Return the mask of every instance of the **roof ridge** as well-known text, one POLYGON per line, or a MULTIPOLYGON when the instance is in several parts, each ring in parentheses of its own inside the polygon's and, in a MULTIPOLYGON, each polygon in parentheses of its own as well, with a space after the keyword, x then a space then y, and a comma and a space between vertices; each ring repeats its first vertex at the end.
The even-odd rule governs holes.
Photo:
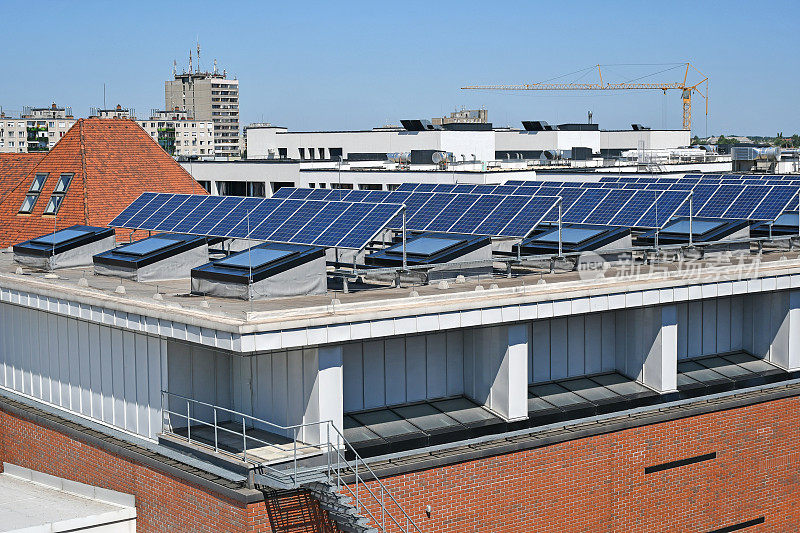
POLYGON ((84 119, 78 119, 78 125, 80 126, 79 133, 80 144, 81 168, 83 187, 84 220, 87 225, 89 221, 88 208, 89 199, 88 201, 87 173, 86 156, 86 147, 83 128, 83 123, 84 119))

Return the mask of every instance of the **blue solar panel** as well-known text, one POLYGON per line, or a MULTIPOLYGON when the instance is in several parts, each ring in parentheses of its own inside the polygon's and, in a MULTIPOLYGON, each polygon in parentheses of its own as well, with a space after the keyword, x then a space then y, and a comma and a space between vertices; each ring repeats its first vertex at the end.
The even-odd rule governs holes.
POLYGON ((471 193, 476 194, 490 194, 494 191, 495 187, 496 186, 490 185, 476 185, 471 193))
POLYGON ((141 195, 119 214, 114 218, 110 224, 110 226, 117 227, 122 227, 136 214, 155 198, 159 195, 156 193, 146 192, 141 195))
POLYGON ((493 196, 481 196, 473 205, 470 209, 466 211, 450 229, 451 232, 460 233, 470 233, 483 222, 500 203, 503 197, 493 196))
POLYGON ((418 184, 414 183, 404 183, 399 186, 396 190, 397 191, 403 191, 410 192, 414 190, 418 184))
POLYGON ((449 194, 443 194, 433 193, 422 207, 415 212, 413 216, 407 219, 408 227, 419 228, 425 228, 449 203, 453 200, 454 196, 449 194))
POLYGON ((254 227, 251 224, 251 231, 247 237, 258 240, 267 240, 271 234, 305 203, 304 201, 287 199, 281 201, 282 203, 266 218, 254 227))
POLYGON ((327 189, 315 189, 305 198, 308 200, 322 200, 327 199, 331 191, 327 189))
POLYGON ((607 189, 587 189, 575 203, 570 207, 570 215, 572 219, 583 221, 604 199, 609 193, 607 189))
POLYGON ((212 209, 208 213, 202 220, 189 230, 185 231, 185 233, 204 235, 208 235, 215 226, 220 222, 222 218, 236 208, 246 198, 236 197, 226 197, 212 209))
POLYGON ((642 216, 657 200, 658 193, 654 191, 636 191, 633 195, 609 222, 610 225, 619 226, 635 226, 638 221, 642 216))
POLYGON ((722 217, 730 219, 747 219, 753 211, 765 198, 771 189, 771 187, 759 185, 748 185, 734 201, 723 207, 727 207, 722 217))
POLYGON ((442 193, 452 192, 456 185, 452 184, 437 184, 433 190, 433 192, 444 192, 442 193))
POLYGON ((312 189, 295 189, 288 198, 295 199, 306 199, 310 194, 314 192, 312 189))
POLYGON ((527 196, 507 196, 484 222, 477 226, 473 232, 477 234, 490 235, 502 235, 501 230, 519 213, 521 208, 533 199, 527 196))
POLYGON ((380 203, 384 201, 391 193, 387 191, 371 191, 364 199, 363 201, 373 203, 380 203))
MULTIPOLYGON (((150 218, 154 212, 160 209, 166 201, 174 200, 175 195, 171 194, 159 194, 156 198, 129 218, 125 223, 126 227, 132 228, 136 228, 140 227, 141 223, 150 218)), ((180 197, 177 203, 179 205, 181 200, 185 200, 189 195, 176 195, 180 197)))
POLYGON ((139 221, 137 228, 170 232, 180 232, 178 228, 188 227, 188 233, 236 238, 246 238, 301 244, 316 244, 360 249, 368 243, 363 239, 369 239, 386 226, 402 209, 401 205, 386 203, 352 203, 268 198, 268 199, 191 195, 149 195, 136 205, 150 208, 147 213, 141 213, 141 208, 135 213, 148 220, 148 226, 142 226, 139 221), (174 210, 165 217, 161 216, 170 208, 174 210), (163 227, 170 220, 170 226, 163 227))
POLYGON ((720 185, 719 187, 703 206, 703 207, 696 212, 697 216, 713 218, 722 218, 725 212, 728 208, 744 190, 745 187, 741 185, 720 185))
POLYGON ((452 226, 477 200, 480 196, 469 194, 459 194, 448 204, 448 208, 435 216, 433 219, 424 229, 430 231, 447 232, 452 226))
POLYGON ((281 205, 284 200, 280 199, 271 198, 262 201, 255 207, 245 212, 241 218, 228 232, 224 233, 220 232, 219 235, 235 238, 246 238, 261 221, 266 219, 281 205))
POLYGON ((225 199, 225 197, 215 196, 206 196, 199 205, 190 212, 179 222, 171 227, 169 231, 183 233, 190 233, 193 227, 200 222, 219 204, 225 199))
POLYGON ((688 202, 688 191, 663 191, 659 195, 656 201, 640 218, 634 226, 643 227, 656 228, 661 227, 671 219, 676 211, 684 204, 688 202))
POLYGON ((415 188, 414 187, 414 192, 432 192, 433 190, 436 186, 436 184, 431 184, 424 183, 420 184, 417 184, 415 188))
POLYGON ((294 192, 295 188, 291 187, 282 187, 274 192, 271 198, 286 198, 290 196, 294 192))
POLYGON ((204 201, 208 197, 196 195, 194 196, 185 195, 181 195, 186 199, 174 210, 167 216, 160 220, 154 220, 155 227, 153 229, 160 231, 170 231, 190 213, 204 201))
POLYGON ((462 185, 457 185, 453 190, 452 192, 457 194, 466 193, 473 193, 475 188, 475 185, 471 185, 461 184, 462 185))
POLYGON ((261 204, 262 199, 249 197, 251 198, 245 198, 225 215, 220 217, 219 221, 207 233, 210 235, 226 235, 243 220, 247 218, 254 209, 261 204))
POLYGON ((379 232, 386 226, 386 222, 397 212, 397 206, 393 204, 377 204, 356 226, 349 230, 338 244, 338 246, 348 248, 359 248, 364 245, 360 243, 369 242, 379 232))
POLYGON ((298 208, 273 232, 268 236, 263 237, 263 239, 279 242, 291 242, 294 235, 298 232, 318 213, 328 204, 322 201, 307 201, 298 208))
POLYGON ((794 186, 774 186, 762 202, 751 213, 748 218, 752 220, 774 220, 780 216, 783 212, 798 205, 798 187, 794 186))
POLYGON ((292 240, 296 242, 311 242, 319 236, 330 227, 339 216, 341 216, 350 204, 342 202, 328 202, 306 225, 295 234, 292 240))
POLYGON ((509 223, 506 227, 502 229, 499 233, 501 235, 513 236, 522 238, 527 236, 544 218, 547 213, 553 211, 557 211, 557 207, 559 199, 555 197, 531 197, 531 199, 509 223))
POLYGON ((609 190, 608 194, 604 199, 587 217, 582 220, 576 220, 571 217, 564 217, 564 222, 578 223, 583 222, 585 223, 607 225, 616 214, 631 197, 632 191, 620 189, 609 190))
POLYGON ((344 237, 349 228, 355 227, 373 208, 375 204, 357 203, 352 203, 337 220, 337 224, 329 227, 316 238, 312 244, 329 247, 335 247, 344 237))
POLYGON ((363 190, 352 190, 341 199, 350 202, 359 202, 363 201, 368 196, 371 191, 363 190))

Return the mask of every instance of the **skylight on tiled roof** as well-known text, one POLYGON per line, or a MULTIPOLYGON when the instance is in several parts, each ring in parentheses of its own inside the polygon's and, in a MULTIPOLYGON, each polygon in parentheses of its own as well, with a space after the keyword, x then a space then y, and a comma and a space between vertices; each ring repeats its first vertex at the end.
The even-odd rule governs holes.
POLYGON ((49 173, 36 173, 33 181, 18 213, 26 214, 31 213, 38 199, 49 173))
POLYGON ((73 177, 73 173, 62 173, 51 197, 45 209, 44 214, 47 215, 56 215, 62 203, 73 177))

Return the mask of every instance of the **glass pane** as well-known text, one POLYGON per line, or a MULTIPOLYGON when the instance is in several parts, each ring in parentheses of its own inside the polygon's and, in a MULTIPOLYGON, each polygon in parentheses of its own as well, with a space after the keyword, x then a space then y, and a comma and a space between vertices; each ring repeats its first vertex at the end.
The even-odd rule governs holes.
POLYGON ((53 195, 50 199, 45 209, 44 214, 56 214, 59 209, 64 197, 63 195, 53 195))
POLYGON ((38 199, 38 194, 30 194, 26 196, 20 209, 20 213, 29 213, 32 211, 37 199, 38 199))
POLYGON ((55 193, 60 192, 66 192, 71 182, 73 175, 71 174, 62 174, 60 177, 58 182, 54 190, 55 193))
POLYGON ((37 173, 34 178, 33 182, 30 189, 30 192, 37 193, 41 192, 43 186, 45 182, 48 175, 47 173, 37 173))

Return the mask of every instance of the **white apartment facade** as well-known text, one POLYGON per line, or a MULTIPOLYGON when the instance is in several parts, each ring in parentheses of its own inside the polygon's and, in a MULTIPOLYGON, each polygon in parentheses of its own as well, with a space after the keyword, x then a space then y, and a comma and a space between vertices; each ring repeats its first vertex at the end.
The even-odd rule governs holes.
POLYGON ((175 157, 190 159, 209 159, 215 156, 214 122, 210 120, 198 120, 190 117, 186 111, 174 110, 170 111, 154 111, 149 120, 138 120, 144 130, 169 153, 175 157))
POLYGON ((71 107, 58 107, 54 102, 50 107, 38 108, 25 108, 20 117, 7 117, 0 113, 0 152, 7 153, 24 153, 49 151, 62 136, 74 125, 77 120, 72 114, 71 107))

